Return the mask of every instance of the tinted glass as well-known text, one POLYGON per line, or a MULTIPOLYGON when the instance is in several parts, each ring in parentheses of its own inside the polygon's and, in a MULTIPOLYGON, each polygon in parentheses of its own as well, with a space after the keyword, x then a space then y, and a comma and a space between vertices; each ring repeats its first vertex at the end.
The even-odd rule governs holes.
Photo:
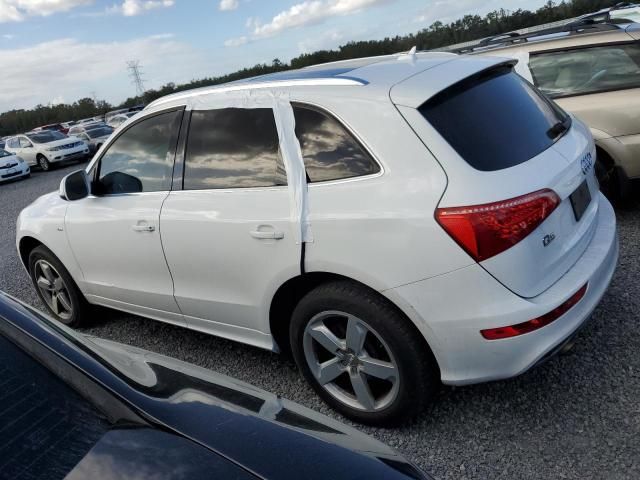
POLYGON ((307 174, 310 182, 318 182, 355 177, 379 172, 379 166, 360 146, 344 127, 333 118, 323 113, 313 109, 298 106, 294 106, 294 112, 296 124, 295 131, 300 144, 307 174))
POLYGON ((56 131, 42 131, 37 133, 32 134, 28 134, 27 137, 35 143, 41 144, 55 141, 60 140, 66 138, 66 135, 56 131))
POLYGON ((207 189, 264 187, 286 185, 286 174, 279 152, 279 141, 272 109, 246 109, 228 108, 218 110, 196 111, 192 113, 185 160, 184 189, 207 189))
POLYGON ((531 85, 509 69, 499 68, 469 78, 443 91, 420 107, 420 111, 425 118, 472 167, 484 171, 493 171, 515 166, 528 160, 550 147, 554 143, 553 127, 567 118, 562 112, 531 85))
POLYGON ((0 148, 0 158, 2 157, 11 156, 12 154, 0 148))
POLYGON ((101 158, 99 169, 99 178, 96 194, 111 194, 162 191, 170 190, 174 158, 167 154, 175 141, 182 115, 182 111, 176 111, 153 116, 133 126, 116 139, 101 158))
POLYGON ((106 127, 100 127, 88 130, 87 133, 89 137, 93 138, 97 138, 110 135, 113 131, 113 128, 105 126, 106 127))
POLYGON ((529 64, 536 84, 543 92, 553 97, 591 93, 601 91, 640 87, 640 46, 636 44, 626 44, 595 47, 575 50, 531 55, 529 64))
POLYGON ((19 139, 17 138, 13 138, 8 140, 6 145, 11 148, 19 148, 20 146, 19 139))

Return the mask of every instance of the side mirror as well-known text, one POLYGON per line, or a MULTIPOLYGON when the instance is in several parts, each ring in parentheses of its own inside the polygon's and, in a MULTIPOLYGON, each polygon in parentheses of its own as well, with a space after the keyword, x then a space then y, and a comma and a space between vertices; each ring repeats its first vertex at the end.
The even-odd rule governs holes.
POLYGON ((88 196, 90 192, 90 185, 88 177, 85 170, 79 170, 72 173, 63 178, 60 185, 59 194, 62 199, 69 201, 74 201, 82 199, 88 196))

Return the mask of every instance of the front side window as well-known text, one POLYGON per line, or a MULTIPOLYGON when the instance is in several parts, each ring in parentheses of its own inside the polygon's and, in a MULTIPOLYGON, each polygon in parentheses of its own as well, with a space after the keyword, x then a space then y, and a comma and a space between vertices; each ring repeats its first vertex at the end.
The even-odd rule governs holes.
POLYGON ((529 66, 537 86, 550 97, 557 97, 593 93, 601 91, 635 88, 640 88, 640 44, 634 43, 591 47, 572 50, 537 54, 530 57, 529 66))
POLYGON ((376 173, 380 171, 378 164, 371 158, 351 135, 337 120, 315 109, 299 106, 293 106, 296 124, 295 132, 300 144, 307 175, 310 182, 318 182, 349 178, 376 173))
POLYGON ((24 137, 20 137, 18 141, 19 143, 19 147, 22 148, 27 148, 32 146, 31 142, 25 138, 24 137))
POLYGON ((109 147, 100 159, 95 189, 97 194, 115 194, 165 191, 171 188, 174 158, 170 153, 175 143, 183 111, 174 111, 153 116, 134 125, 117 138, 109 147))
POLYGON ((266 187, 286 185, 286 174, 279 150, 279 140, 272 108, 245 109, 233 108, 226 108, 216 110, 192 111, 189 135, 187 142, 184 175, 184 190, 266 187))

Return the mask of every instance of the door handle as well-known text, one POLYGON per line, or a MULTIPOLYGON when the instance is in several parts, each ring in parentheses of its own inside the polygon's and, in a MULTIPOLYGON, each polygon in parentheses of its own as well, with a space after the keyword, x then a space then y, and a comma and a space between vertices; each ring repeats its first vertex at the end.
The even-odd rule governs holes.
POLYGON ((255 230, 250 232, 250 234, 253 238, 260 239, 268 239, 279 240, 284 238, 284 233, 279 231, 265 231, 255 230))
POLYGON ((139 224, 132 226, 132 229, 137 232, 154 232, 155 230, 155 226, 151 225, 139 224))

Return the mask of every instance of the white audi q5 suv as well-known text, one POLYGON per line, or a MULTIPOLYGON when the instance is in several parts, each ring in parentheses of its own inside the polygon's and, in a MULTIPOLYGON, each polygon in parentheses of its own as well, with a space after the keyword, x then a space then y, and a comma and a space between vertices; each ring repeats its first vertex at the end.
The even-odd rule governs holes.
POLYGON ((461 385, 517 376, 563 347, 586 321, 608 287, 616 265, 618 249, 614 210, 600 192, 594 174, 595 146, 586 125, 568 115, 515 73, 511 59, 419 53, 346 61, 171 95, 156 101, 124 125, 101 147, 88 167, 65 178, 59 191, 42 197, 21 212, 17 226, 18 252, 43 302, 59 321, 76 326, 90 319, 89 304, 102 305, 276 351, 290 350, 306 379, 326 402, 348 417, 368 424, 393 425, 412 417, 432 398, 439 384, 461 385))

